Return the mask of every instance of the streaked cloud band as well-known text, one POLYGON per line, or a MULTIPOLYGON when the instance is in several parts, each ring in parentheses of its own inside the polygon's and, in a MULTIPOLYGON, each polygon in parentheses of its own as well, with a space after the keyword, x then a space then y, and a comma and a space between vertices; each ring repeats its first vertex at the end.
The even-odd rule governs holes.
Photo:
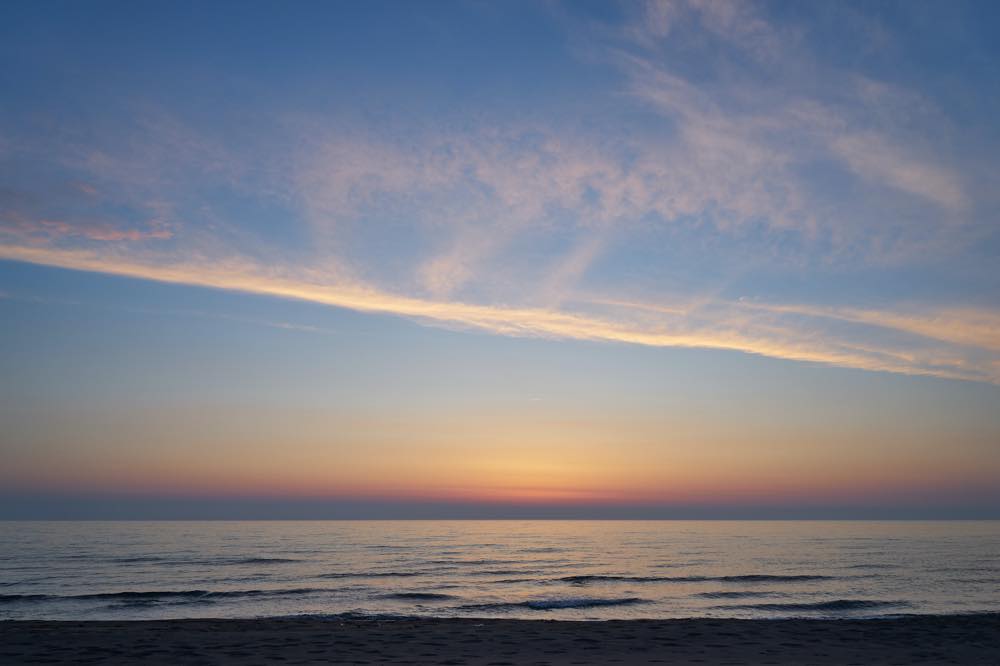
POLYGON ((243 261, 217 262, 213 265, 182 263, 157 264, 100 255, 92 251, 2 245, 0 258, 75 270, 299 300, 362 312, 398 315, 437 325, 474 329, 502 335, 628 343, 649 346, 730 350, 772 357, 859 369, 977 381, 1000 384, 1000 333, 994 324, 1000 319, 996 312, 971 309, 954 309, 947 312, 919 316, 897 313, 734 302, 701 303, 693 310, 682 305, 668 306, 622 301, 595 301, 590 309, 580 311, 481 304, 416 298, 395 294, 361 284, 345 284, 285 275, 243 261), (908 343, 874 345, 867 334, 863 343, 846 336, 839 337, 814 325, 816 320, 841 320, 912 337, 908 343))

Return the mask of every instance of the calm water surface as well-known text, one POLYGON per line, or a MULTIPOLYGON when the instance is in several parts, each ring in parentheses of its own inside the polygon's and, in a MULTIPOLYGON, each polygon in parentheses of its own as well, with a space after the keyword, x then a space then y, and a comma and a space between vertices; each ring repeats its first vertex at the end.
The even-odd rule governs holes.
POLYGON ((1000 522, 460 521, 334 521, 326 522, 0 522, 0 619, 129 619, 364 614, 581 619, 703 617, 866 617, 916 613, 962 613, 1000 610, 1000 522))

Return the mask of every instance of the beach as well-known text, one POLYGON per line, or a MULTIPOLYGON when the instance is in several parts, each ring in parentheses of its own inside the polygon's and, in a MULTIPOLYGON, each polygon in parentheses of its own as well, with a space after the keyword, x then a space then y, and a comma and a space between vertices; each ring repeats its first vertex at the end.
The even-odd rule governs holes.
POLYGON ((763 522, 431 521, 272 522, 230 523, 5 523, 0 531, 0 663, 187 664, 449 664, 453 665, 756 664, 901 664, 1000 664, 1000 607, 997 596, 1000 523, 763 522))
POLYGON ((0 621, 0 662, 7 664, 53 663, 142 664, 429 664, 472 665, 697 664, 843 665, 852 664, 997 664, 1000 659, 1000 613, 975 615, 925 616, 859 620, 737 620, 733 619, 631 620, 590 622, 492 619, 390 619, 330 618, 119 621, 0 621))

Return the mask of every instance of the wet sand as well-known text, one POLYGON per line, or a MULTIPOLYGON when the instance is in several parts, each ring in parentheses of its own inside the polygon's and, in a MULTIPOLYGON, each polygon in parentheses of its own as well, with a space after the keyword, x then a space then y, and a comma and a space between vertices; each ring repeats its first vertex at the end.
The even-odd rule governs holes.
POLYGON ((960 616, 922 616, 877 620, 643 620, 592 622, 448 619, 363 620, 317 619, 190 620, 101 622, 0 621, 0 663, 191 664, 447 664, 451 665, 716 664, 840 664, 1000 664, 1000 614, 960 616))

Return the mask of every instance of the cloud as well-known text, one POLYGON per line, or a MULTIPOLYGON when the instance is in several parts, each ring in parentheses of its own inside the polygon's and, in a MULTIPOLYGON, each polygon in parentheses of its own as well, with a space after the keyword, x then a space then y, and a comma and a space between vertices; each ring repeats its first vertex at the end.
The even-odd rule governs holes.
POLYGON ((858 255, 858 247, 868 247, 867 259, 895 259, 906 246, 915 254, 925 250, 930 237, 941 246, 949 245, 956 225, 970 225, 967 178, 946 159, 952 152, 945 140, 956 129, 931 100, 916 92, 817 60, 796 25, 769 22, 755 3, 700 0, 645 3, 635 19, 623 26, 619 42, 592 48, 627 77, 629 93, 672 122, 677 140, 673 150, 682 159, 660 161, 662 175, 681 184, 696 210, 715 209, 722 212, 720 219, 735 226, 765 219, 774 227, 797 230, 805 238, 832 245, 842 258, 858 255), (853 176, 851 199, 837 198, 830 189, 831 175, 817 176, 819 166, 830 164, 853 176), (735 59, 726 55, 727 47, 741 54, 735 59), (935 209, 921 210, 918 204, 934 203, 935 209))
MULTIPOLYGON (((688 310, 635 303, 612 303, 619 309, 656 312, 669 316, 652 318, 611 318, 592 313, 540 308, 509 307, 414 298, 381 291, 365 285, 326 283, 317 274, 296 277, 238 260, 209 265, 184 263, 156 264, 99 254, 92 251, 49 249, 0 245, 0 258, 157 281, 237 291, 305 301, 364 312, 397 315, 439 325, 481 330, 501 335, 629 343, 648 346, 731 350, 785 359, 869 370, 1000 383, 1000 368, 994 351, 1000 343, 988 328, 1000 315, 990 311, 952 311, 950 322, 973 332, 956 340, 943 335, 930 336, 953 344, 928 350, 921 345, 911 347, 863 345, 794 322, 753 317, 754 307, 728 303, 712 303, 688 310), (976 355, 987 354, 986 364, 976 364, 976 355), (983 347, 965 348, 972 343, 986 343, 983 347)), ((855 319, 926 335, 940 330, 939 326, 924 326, 916 320, 890 312, 855 319)), ((843 314, 820 312, 820 316, 848 318, 843 314)), ((780 305, 762 309, 781 314, 780 305)), ((790 314, 817 314, 788 308, 790 314)))
POLYGON ((797 305, 747 304, 743 306, 778 313, 798 314, 870 325, 916 335, 943 342, 996 352, 1000 352, 1000 311, 966 307, 944 307, 931 310, 917 308, 913 311, 883 311, 852 308, 825 308, 797 305))
POLYGON ((737 0, 650 0, 628 6, 632 9, 638 7, 634 17, 625 28, 625 32, 631 39, 646 46, 654 46, 662 40, 668 38, 685 38, 695 34, 700 38, 707 35, 733 45, 760 59, 770 59, 779 50, 781 41, 788 38, 759 16, 751 3, 737 0))
MULTIPOLYGON (((592 90, 594 115, 469 113, 459 123, 387 113, 380 119, 301 114, 257 119, 260 141, 217 125, 189 126, 164 109, 147 109, 88 141, 19 141, 17 151, 0 154, 6 167, 22 159, 51 167, 44 183, 15 183, 0 190, 0 256, 14 260, 298 299, 501 334, 731 350, 854 368, 997 382, 996 313, 987 308, 919 301, 923 294, 898 303, 876 283, 859 295, 842 288, 853 270, 905 266, 914 275, 930 261, 960 258, 984 227, 966 171, 945 140, 959 130, 925 95, 823 61, 796 25, 774 21, 755 4, 694 0, 628 5, 633 19, 592 33, 588 65, 610 66, 614 85, 592 90), (816 303, 786 303, 782 291, 806 270, 818 283, 816 303)), ((965 302, 990 302, 974 286, 965 302)))
POLYGON ((158 220, 149 220, 143 228, 125 228, 110 222, 75 222, 53 219, 29 219, 16 212, 0 213, 0 235, 17 237, 29 242, 49 242, 75 238, 93 241, 128 241, 167 240, 173 238, 174 232, 170 225, 158 220))
POLYGON ((419 247, 402 247, 396 261, 410 262, 410 275, 429 295, 448 297, 496 270, 509 256, 508 249, 524 238, 562 238, 563 245, 576 245, 575 237, 600 230, 601 235, 657 210, 674 217, 678 196, 667 198, 650 188, 660 177, 655 165, 629 164, 628 154, 633 147, 624 144, 602 147, 570 135, 555 134, 547 128, 494 126, 470 133, 414 132, 401 139, 357 133, 321 134, 315 148, 298 160, 296 194, 314 235, 315 245, 326 249, 348 267, 358 262, 358 246, 369 244, 368 237, 398 228, 418 235, 419 247))
POLYGON ((883 137, 873 133, 858 132, 834 137, 830 143, 831 150, 845 161, 854 172, 870 181, 882 183, 937 204, 945 209, 960 210, 967 205, 963 189, 955 175, 938 165, 909 156, 900 147, 892 145, 883 137))

